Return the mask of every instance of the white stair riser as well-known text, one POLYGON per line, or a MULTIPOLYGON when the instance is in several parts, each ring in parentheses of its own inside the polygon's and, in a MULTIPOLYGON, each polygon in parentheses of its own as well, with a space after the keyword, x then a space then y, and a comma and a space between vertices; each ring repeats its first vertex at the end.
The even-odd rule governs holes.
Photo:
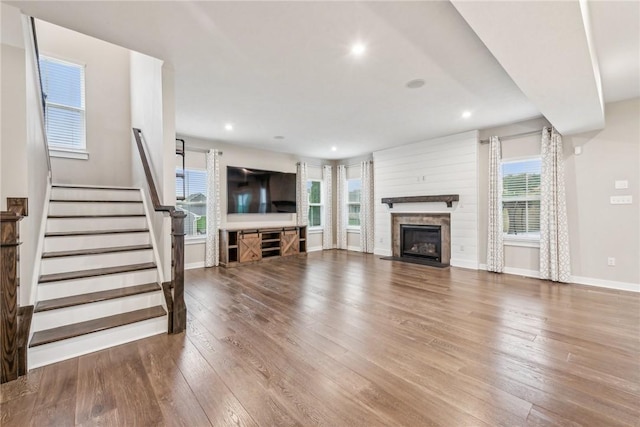
POLYGON ((99 318, 155 306, 161 305, 162 307, 164 296, 161 290, 147 293, 109 300, 80 305, 53 310, 34 313, 32 323, 32 330, 35 332, 70 324, 77 323, 99 318))
POLYGON ((49 215, 96 215, 119 214, 144 214, 143 204, 138 202, 132 203, 97 203, 83 202, 79 203, 67 202, 57 202, 51 201, 49 207, 49 215))
POLYGON ((130 229, 143 229, 147 228, 146 217, 110 217, 108 218, 67 218, 63 219, 51 218, 47 220, 46 228, 46 232, 84 231, 107 230, 130 229))
POLYGON ((158 283, 158 278, 157 269, 150 269, 139 271, 126 273, 84 278, 73 280, 68 280, 39 284, 37 289, 38 297, 38 301, 64 297, 125 287, 149 283, 158 283))
POLYGON ((46 237, 44 240, 44 252, 51 252, 100 248, 107 248, 125 246, 151 244, 150 236, 148 232, 140 232, 138 233, 122 233, 98 235, 67 236, 61 237, 46 237))
POLYGON ((95 255, 65 257, 43 258, 42 260, 40 273, 42 275, 83 270, 87 270, 136 264, 154 262, 153 251, 149 248, 149 250, 120 252, 95 255))
POLYGON ((118 345, 167 332, 167 316, 165 316, 93 333, 28 349, 28 369, 32 369, 71 358, 101 350, 118 345))
POLYGON ((80 188, 75 188, 53 187, 51 193, 51 199, 80 200, 133 200, 137 201, 141 200, 141 195, 139 190, 100 189, 80 188))

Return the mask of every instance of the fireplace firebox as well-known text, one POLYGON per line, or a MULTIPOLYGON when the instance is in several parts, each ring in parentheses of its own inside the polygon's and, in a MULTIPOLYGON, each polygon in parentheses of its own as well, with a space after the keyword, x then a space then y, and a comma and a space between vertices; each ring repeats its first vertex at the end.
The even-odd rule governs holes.
POLYGON ((401 224, 400 243, 401 257, 409 257, 435 261, 439 263, 442 261, 441 238, 441 226, 437 225, 407 225, 401 224))

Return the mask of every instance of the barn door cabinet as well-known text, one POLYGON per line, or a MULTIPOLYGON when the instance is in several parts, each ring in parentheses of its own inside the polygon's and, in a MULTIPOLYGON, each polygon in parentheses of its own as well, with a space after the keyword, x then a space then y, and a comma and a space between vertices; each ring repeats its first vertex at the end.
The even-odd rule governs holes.
POLYGON ((289 227, 256 229, 220 229, 220 264, 225 267, 234 267, 240 264, 296 255, 306 254, 306 226, 293 226, 289 227))

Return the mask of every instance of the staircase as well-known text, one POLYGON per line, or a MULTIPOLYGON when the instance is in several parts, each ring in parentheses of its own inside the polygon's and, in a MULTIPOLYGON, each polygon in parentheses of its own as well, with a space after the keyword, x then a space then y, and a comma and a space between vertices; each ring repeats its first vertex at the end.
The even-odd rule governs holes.
POLYGON ((163 291, 158 283, 160 278, 146 211, 140 190, 131 188, 52 185, 37 294, 31 330, 33 334, 29 344, 29 369, 153 335, 167 332, 167 316, 163 291))

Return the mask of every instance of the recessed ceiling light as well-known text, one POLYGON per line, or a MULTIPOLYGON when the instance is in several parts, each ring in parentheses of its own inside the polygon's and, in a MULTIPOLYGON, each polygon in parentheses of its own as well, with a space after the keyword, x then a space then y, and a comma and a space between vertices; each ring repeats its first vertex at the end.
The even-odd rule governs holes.
POLYGON ((469 111, 464 111, 462 114, 462 118, 465 118, 466 119, 471 117, 472 113, 469 111))
POLYGON ((225 123, 224 129, 228 131, 232 131, 234 127, 233 128, 233 124, 229 123, 227 123, 226 125, 225 123))
POLYGON ((366 46, 362 43, 361 42, 357 42, 352 45, 351 49, 351 53, 356 56, 360 56, 364 54, 366 50, 366 46))
POLYGON ((331 151, 337 151, 337 147, 336 146, 332 146, 331 149, 331 151))
POLYGON ((408 88, 415 89, 419 88, 425 85, 425 81, 422 79, 415 79, 406 83, 406 87, 408 88))
POLYGON ((279 136, 274 136, 274 139, 281 140, 285 139, 285 137, 283 136, 277 135, 279 136))

